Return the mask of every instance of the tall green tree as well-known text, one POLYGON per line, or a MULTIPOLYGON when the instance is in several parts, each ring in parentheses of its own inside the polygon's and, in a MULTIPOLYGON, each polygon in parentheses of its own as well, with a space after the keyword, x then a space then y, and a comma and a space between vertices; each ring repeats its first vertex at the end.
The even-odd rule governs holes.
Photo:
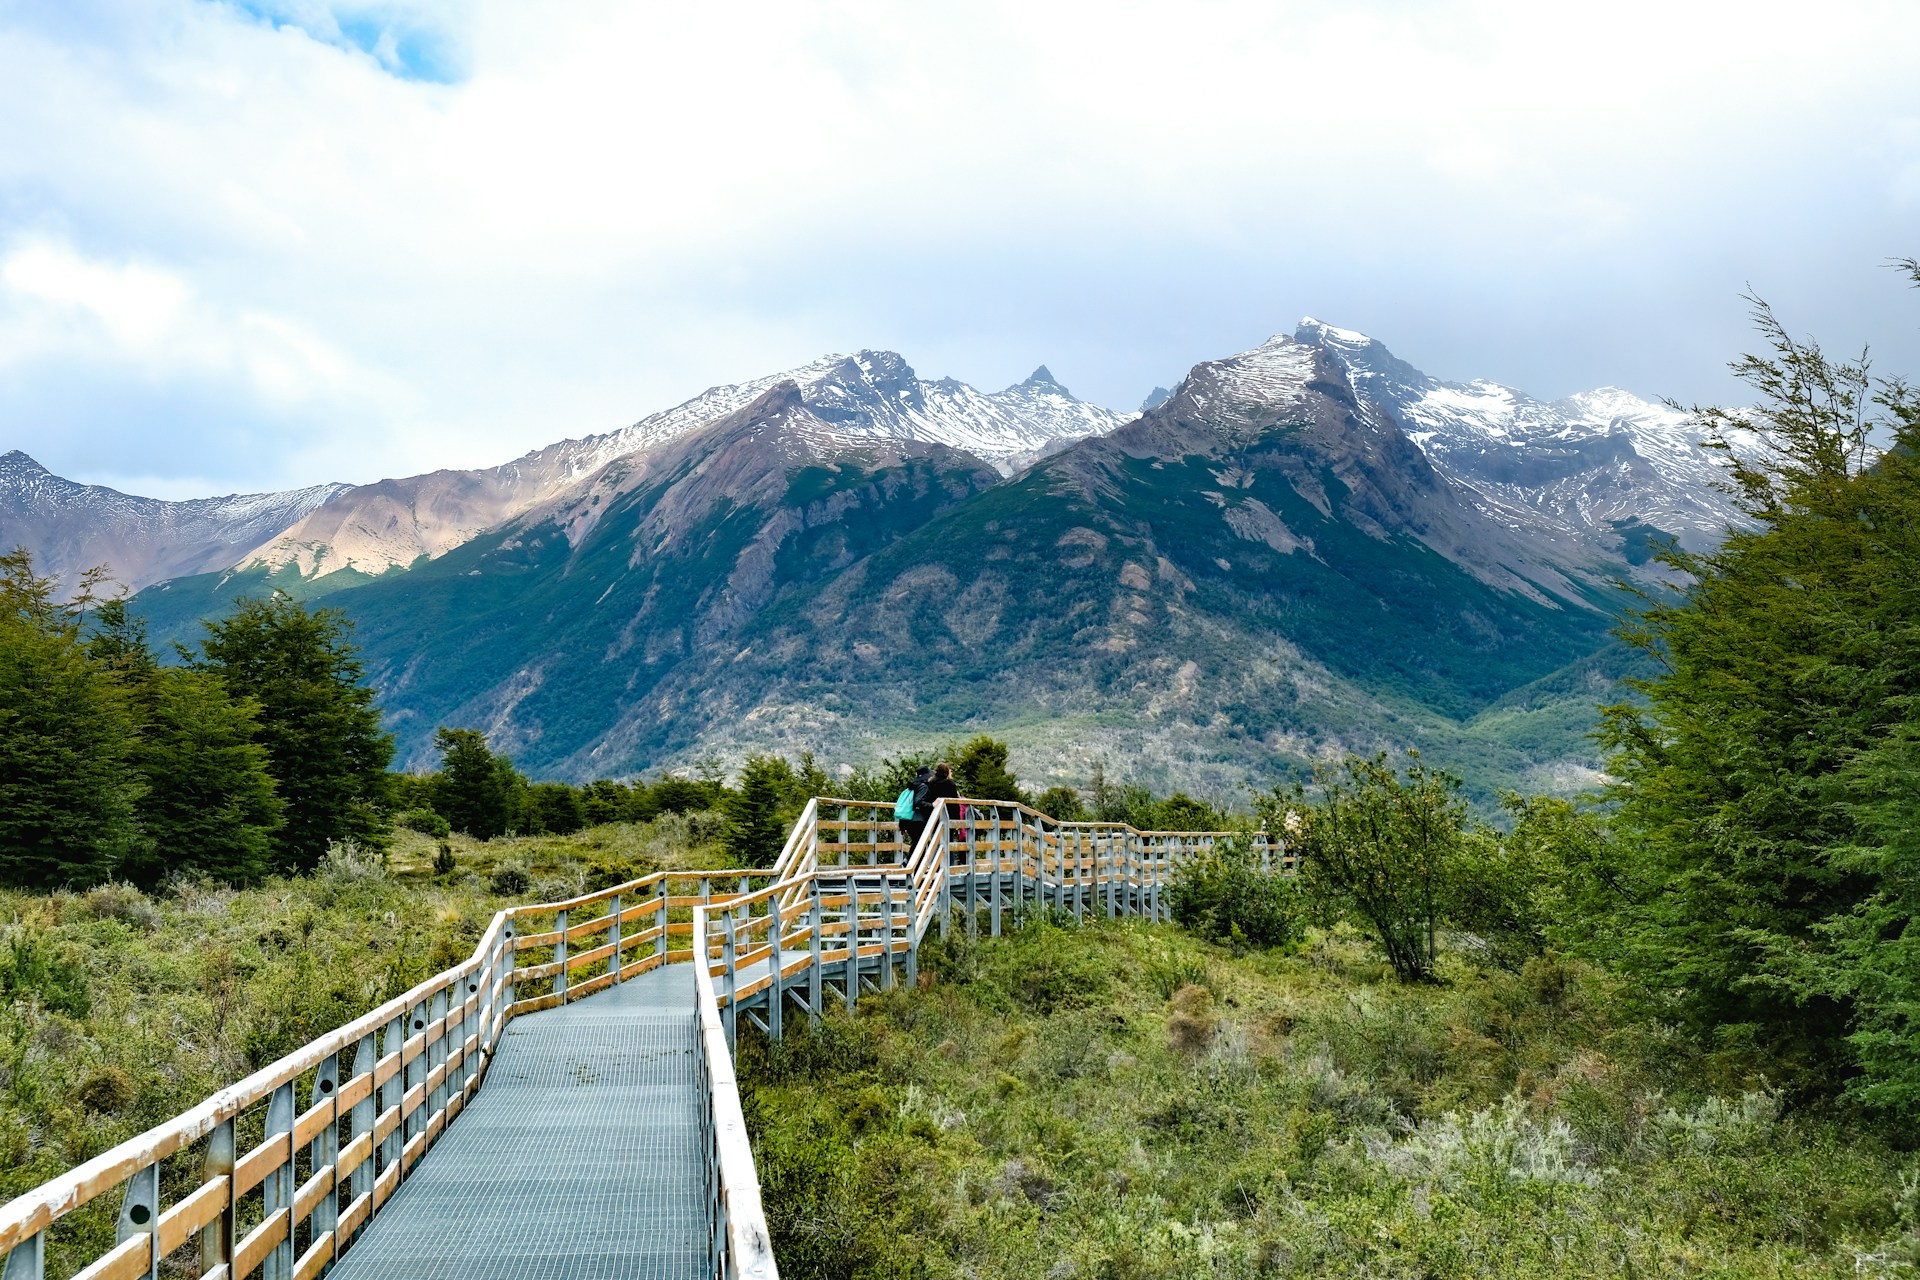
POLYGON ((1920 1101, 1920 1056, 1911 1015, 1920 1007, 1920 939, 1907 940, 1920 909, 1920 869, 1909 833, 1920 821, 1920 799, 1908 784, 1920 668, 1920 399, 1904 382, 1874 378, 1865 359, 1834 360, 1813 343, 1796 341, 1757 299, 1754 318, 1769 350, 1732 366, 1758 395, 1752 409, 1697 411, 1726 444, 1756 439, 1759 451, 1727 450, 1729 477, 1746 521, 1713 553, 1668 552, 1665 559, 1692 579, 1678 601, 1646 603, 1628 637, 1662 660, 1663 674, 1640 683, 1647 705, 1609 708, 1606 725, 1621 847, 1629 854, 1621 904, 1609 928, 1617 958, 1663 1010, 1728 1050, 1750 1055, 1776 1080, 1826 1081, 1864 1061, 1870 1072, 1904 1074, 1907 1105, 1920 1101))
POLYGON ((187 870, 232 884, 253 884, 269 873, 284 809, 270 774, 267 750, 261 743, 257 704, 231 699, 218 675, 175 668, 150 671, 137 694, 143 706, 140 740, 133 759, 147 789, 137 808, 146 839, 143 849, 124 863, 121 874, 139 883, 154 884, 174 870, 187 870))
POLYGON ((953 755, 954 776, 962 795, 975 799, 1025 802, 1026 798, 1009 768, 1009 749, 1008 744, 981 734, 961 746, 953 755))
POLYGON ((771 867, 777 859, 786 839, 786 825, 781 818, 797 779, 790 763, 779 756, 750 755, 742 768, 738 785, 725 802, 726 823, 723 832, 723 841, 732 865, 744 867, 771 867))
POLYGON ((286 817, 275 844, 275 870, 305 870, 315 866, 331 842, 351 840, 378 847, 386 842, 386 827, 378 808, 386 793, 385 770, 393 755, 393 738, 380 730, 380 714, 351 640, 351 623, 334 609, 311 610, 278 591, 267 599, 243 599, 228 618, 208 622, 193 668, 221 676, 231 694, 259 705, 260 736, 286 817))
POLYGON ((513 825, 519 793, 525 789, 525 783, 506 757, 495 755, 480 731, 442 727, 436 731, 435 744, 442 756, 442 765, 432 782, 433 807, 456 830, 483 841, 503 834, 513 825))
POLYGON ((541 782, 529 785, 524 794, 523 807, 528 820, 523 824, 525 831, 561 835, 572 834, 586 825, 586 812, 580 791, 563 782, 541 782))
POLYGON ((102 570, 85 576, 69 599, 60 601, 55 580, 35 574, 29 554, 23 548, 0 556, 0 882, 29 887, 89 884, 108 878, 142 843, 135 807, 142 789, 131 760, 137 744, 135 725, 125 688, 88 658, 81 638, 81 619, 105 576, 102 570))

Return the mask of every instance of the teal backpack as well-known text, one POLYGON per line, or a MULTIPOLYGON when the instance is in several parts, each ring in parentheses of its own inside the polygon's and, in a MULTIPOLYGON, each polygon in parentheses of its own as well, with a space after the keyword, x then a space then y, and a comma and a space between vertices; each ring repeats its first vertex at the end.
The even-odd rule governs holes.
POLYGON ((914 789, 910 787, 901 791, 894 808, 894 817, 898 822, 911 821, 914 816, 914 789))

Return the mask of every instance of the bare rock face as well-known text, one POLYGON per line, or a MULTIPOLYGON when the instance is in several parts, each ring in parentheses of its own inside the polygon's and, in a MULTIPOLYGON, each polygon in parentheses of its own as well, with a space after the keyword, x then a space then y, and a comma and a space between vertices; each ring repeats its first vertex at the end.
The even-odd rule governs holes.
POLYGON ((0 455, 0 545, 28 548, 38 570, 69 582, 86 569, 105 564, 131 590, 174 577, 222 570, 258 541, 304 518, 349 486, 332 483, 284 492, 170 501, 128 495, 102 486, 82 485, 54 475, 17 449, 0 455))

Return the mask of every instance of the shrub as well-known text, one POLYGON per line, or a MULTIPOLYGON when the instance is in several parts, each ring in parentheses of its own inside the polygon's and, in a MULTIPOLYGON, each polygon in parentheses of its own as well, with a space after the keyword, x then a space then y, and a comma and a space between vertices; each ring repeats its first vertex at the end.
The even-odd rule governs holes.
POLYGON ((1217 1021, 1213 1009, 1211 993, 1204 986, 1188 985, 1179 989, 1171 999, 1172 1008, 1166 1021, 1170 1046, 1181 1053, 1195 1053, 1208 1047, 1217 1029, 1217 1021))
POLYGON ((1416 752, 1409 752, 1410 762, 1404 781, 1381 753, 1370 759, 1349 756, 1338 773, 1321 775, 1319 804, 1310 804, 1301 786, 1272 792, 1261 804, 1270 829, 1284 829, 1299 856, 1306 891, 1330 912, 1352 913, 1369 926, 1401 981, 1431 980, 1438 932, 1465 832, 1465 814, 1456 777, 1421 765, 1416 752))
POLYGON ((15 928, 0 953, 0 999, 9 1002, 34 998, 46 1009, 78 1018, 85 1017, 92 1004, 87 976, 81 962, 66 954, 51 940, 22 928, 15 928))
POLYGON ((399 814, 395 821, 400 827, 433 837, 445 837, 451 834, 451 827, 448 821, 437 812, 429 808, 414 808, 399 814))
POLYGON ((1175 921, 1209 939, 1261 947, 1277 947, 1291 942, 1300 934, 1301 914, 1298 887, 1292 878, 1263 871, 1253 851, 1242 842, 1225 842, 1177 867, 1170 890, 1170 904, 1175 921))
POLYGON ((446 875, 453 873, 456 868, 456 861, 451 844, 443 841, 439 846, 434 860, 433 867, 435 874, 446 875))
POLYGON ((136 1091, 132 1077, 124 1070, 113 1065, 91 1071, 76 1090, 75 1098, 85 1110, 103 1115, 114 1115, 125 1109, 134 1099, 136 1091))
POLYGON ((508 897, 524 895, 530 888, 531 882, 527 872, 519 866, 508 865, 497 868, 492 874, 488 883, 489 891, 495 895, 508 897))

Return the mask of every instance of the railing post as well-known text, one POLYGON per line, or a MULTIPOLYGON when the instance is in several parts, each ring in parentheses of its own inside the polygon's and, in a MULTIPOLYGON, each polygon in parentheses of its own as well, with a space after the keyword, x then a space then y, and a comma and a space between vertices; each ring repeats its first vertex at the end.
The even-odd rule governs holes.
POLYGON ((737 1012, 736 1001, 737 979, 736 965, 737 947, 736 937, 737 921, 730 907, 724 914, 723 954, 722 959, 724 970, 724 988, 726 996, 724 1023, 730 1052, 735 1049, 737 1041, 737 1012))
POLYGON ((414 1087, 425 1084, 428 1068, 428 1047, 425 1036, 430 1010, 426 1003, 412 1007, 402 1030, 401 1049, 403 1069, 401 1075, 403 1087, 400 1099, 402 1113, 400 1157, 404 1166, 406 1145, 417 1134, 424 1131, 427 1115, 423 1104, 408 1112, 406 1096, 414 1087), (419 1053, 409 1062, 406 1057, 408 1042, 416 1035, 420 1035, 423 1042, 419 1053))
POLYGON ((621 895, 615 894, 610 901, 610 913, 609 940, 612 945, 608 966, 614 986, 621 982, 621 940, 622 906, 621 895))
POLYGON ((558 966, 554 976, 552 990, 560 996, 560 1003, 564 1005, 567 1000, 568 981, 566 964, 568 947, 566 933, 569 926, 569 912, 563 908, 557 914, 557 926, 558 938, 555 945, 554 960, 558 966))
POLYGON ((893 892, 891 880, 884 875, 879 879, 882 892, 881 936, 882 946, 880 985, 882 990, 891 990, 894 985, 893 952, 893 892))
POLYGON ((817 1023, 821 1016, 824 979, 823 969, 824 927, 820 887, 817 875, 810 882, 810 909, 812 961, 809 973, 809 998, 810 1022, 817 1023))
MULTIPOLYGON (((501 939, 502 952, 501 975, 504 980, 503 994, 499 1014, 503 1026, 509 1008, 515 1002, 516 985, 513 979, 517 963, 517 951, 514 945, 516 930, 514 917, 509 917, 501 939)), ((489 1027, 488 1038, 494 1037, 495 1030, 489 1027)))
POLYGON ((404 1066, 405 1040, 406 1040, 404 1015, 390 1020, 383 1035, 382 1056, 393 1055, 396 1059, 396 1071, 380 1089, 379 1114, 391 1109, 397 1110, 397 1122, 381 1144, 381 1173, 388 1168, 397 1168, 405 1134, 404 1101, 407 1073, 404 1066))
POLYGON ((263 1280, 292 1280, 293 1269, 294 1147, 293 1143, 294 1109, 294 1087, 290 1082, 277 1087, 270 1097, 264 1133, 268 1142, 285 1137, 284 1161, 268 1175, 263 1185, 263 1221, 283 1209, 288 1213, 287 1229, 281 1240, 267 1255, 262 1268, 263 1280))
POLYGON ((769 970, 770 978, 768 1019, 769 1037, 778 1042, 783 1034, 784 983, 782 946, 783 916, 779 894, 774 893, 767 900, 770 939, 769 970))
POLYGON ((4 1272, 0 1272, 0 1280, 44 1280, 45 1268, 45 1255, 44 1232, 37 1232, 18 1243, 6 1256, 4 1272))
MULTIPOLYGON (((449 993, 443 990, 430 995, 426 1014, 428 1039, 423 1047, 426 1064, 423 1080, 431 1081, 434 1070, 446 1061, 446 1029, 451 1016, 449 993), (433 1029, 436 1021, 441 1028, 436 1034, 433 1029)), ((441 1084, 427 1089, 423 1106, 423 1131, 430 1123, 432 1115, 444 1104, 445 1074, 443 1070, 441 1084)))
POLYGON ((940 935, 943 940, 949 936, 952 909, 951 860, 951 830, 948 811, 943 799, 935 818, 939 825, 936 849, 938 856, 938 873, 940 877, 940 935))
MULTIPOLYGON (((318 1067, 310 1089, 309 1108, 323 1104, 327 1107, 328 1121, 309 1143, 309 1157, 312 1170, 317 1175, 322 1168, 338 1164, 338 1109, 339 1061, 336 1053, 324 1059, 318 1067)), ((337 1168, 328 1176, 328 1185, 310 1216, 312 1238, 317 1240, 326 1233, 334 1230, 338 1222, 338 1182, 337 1168)))
POLYGON ((850 872, 845 881, 848 904, 846 908, 847 931, 846 935, 847 953, 844 988, 847 1011, 851 1014, 855 1009, 859 987, 859 950, 860 916, 858 881, 850 872))
POLYGON ((1097 834, 1083 828, 1076 831, 1076 850, 1073 886, 1075 920, 1077 924, 1084 921, 1086 889, 1084 884, 1086 869, 1086 845, 1089 835, 1093 836, 1097 851, 1097 834))
POLYGON ((668 903, 670 884, 668 880, 662 879, 659 883, 659 904, 656 909, 656 924, 657 930, 655 954, 663 965, 668 963, 669 942, 668 927, 668 903))
POLYGON ((472 971, 461 979, 464 989, 462 1004, 463 1012, 460 1027, 460 1037, 457 1046, 462 1052, 460 1093, 464 1096, 476 1074, 484 1038, 484 1016, 485 994, 482 988, 484 965, 476 965, 472 971), (465 1051, 468 1038, 473 1038, 474 1048, 470 1053, 465 1051))
POLYGON ((234 1194, 232 1180, 237 1156, 236 1121, 230 1117, 215 1128, 210 1136, 202 1170, 202 1183, 228 1178, 227 1192, 221 1211, 200 1233, 200 1273, 204 1274, 222 1266, 230 1268, 233 1261, 232 1250, 237 1237, 236 1226, 237 1198, 234 1194))
MULTIPOLYGON (((906 979, 910 988, 918 985, 917 940, 915 933, 916 907, 912 878, 904 876, 902 883, 904 898, 902 932, 905 954, 906 979)), ((891 886, 888 894, 891 901, 891 886)))
MULTIPOLYGON (((350 1113, 349 1142, 356 1141, 363 1135, 370 1135, 374 1129, 375 1107, 374 1093, 370 1086, 376 1060, 374 1035, 370 1032, 359 1041, 355 1056, 356 1075, 365 1074, 369 1077, 369 1087, 365 1096, 353 1105, 350 1113)), ((349 1180, 350 1198, 354 1200, 371 1192, 375 1161, 370 1148, 367 1155, 353 1171, 349 1180)), ((202 1271, 210 1269, 211 1264, 203 1264, 202 1271)))
POLYGON ((143 1234, 148 1238, 146 1275, 152 1280, 157 1280, 160 1260, 157 1231, 157 1221, 159 1214, 159 1167, 157 1163, 148 1165, 134 1173, 125 1184, 115 1238, 117 1246, 143 1234))
POLYGON ((989 892, 990 904, 990 935, 996 937, 1001 935, 1002 892, 1001 887, 1001 871, 1003 854, 1001 817, 1000 810, 997 805, 993 812, 992 827, 992 857, 989 892))

